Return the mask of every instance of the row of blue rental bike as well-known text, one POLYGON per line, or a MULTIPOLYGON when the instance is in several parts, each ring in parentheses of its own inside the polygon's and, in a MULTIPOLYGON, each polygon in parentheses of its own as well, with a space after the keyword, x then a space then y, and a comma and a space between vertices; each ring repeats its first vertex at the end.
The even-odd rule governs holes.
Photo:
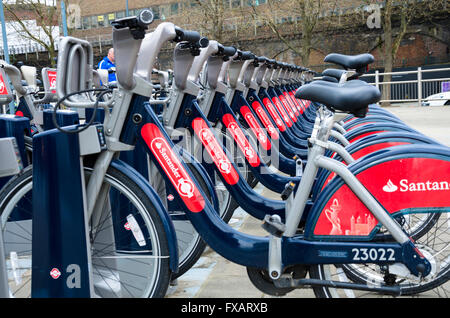
POLYGON ((171 283, 192 268, 207 246, 228 260, 244 267, 253 285, 268 295, 283 296, 298 288, 312 288, 316 297, 427 296, 447 297, 449 273, 450 149, 413 129, 378 105, 380 93, 376 87, 358 79, 375 60, 371 54, 354 55, 329 54, 324 61, 341 67, 324 71, 320 80, 314 80, 314 73, 308 69, 260 56, 209 40, 195 31, 184 30, 169 22, 160 23, 151 33, 147 29, 153 19, 152 11, 144 10, 137 15, 116 20, 111 24, 115 53, 117 82, 107 83, 108 71, 93 69, 93 47, 86 41, 66 36, 60 41, 57 69, 46 68, 42 70, 43 95, 36 92, 36 68, 23 66, 19 68, 0 60, 0 77, 3 87, 0 102, 7 106, 14 98, 18 103, 15 113, 0 116, 0 171, 0 207, 2 232, 0 290, 3 297, 164 297, 171 283), (258 220, 268 235, 254 236, 240 232, 228 224, 237 206, 258 220), (173 71, 154 70, 159 51, 174 42, 173 71), (280 199, 269 199, 254 189, 257 183, 278 194, 280 199))

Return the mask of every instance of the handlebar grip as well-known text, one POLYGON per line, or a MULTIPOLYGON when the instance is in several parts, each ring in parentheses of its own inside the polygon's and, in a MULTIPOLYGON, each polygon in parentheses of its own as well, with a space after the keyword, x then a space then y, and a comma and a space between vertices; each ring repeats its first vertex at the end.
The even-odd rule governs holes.
POLYGON ((259 63, 263 63, 267 61, 268 59, 266 57, 262 56, 258 57, 256 57, 255 60, 259 63))
POLYGON ((201 37, 199 32, 195 31, 188 30, 184 30, 178 27, 175 27, 176 37, 174 40, 176 42, 180 42, 185 41, 193 43, 199 42, 200 44, 201 37))
POLYGON ((255 58, 255 56, 252 52, 248 51, 244 51, 246 52, 242 52, 241 59, 242 60, 250 60, 255 58))
POLYGON ((223 46, 222 44, 218 44, 218 50, 217 55, 220 56, 229 57, 235 55, 235 54, 237 51, 237 49, 235 47, 231 46, 223 46))
POLYGON ((202 37, 198 42, 199 47, 204 48, 208 46, 209 44, 209 39, 205 37, 202 37))
POLYGON ((223 55, 229 57, 235 55, 237 51, 237 48, 236 48, 232 46, 225 46, 227 47, 223 47, 223 55))

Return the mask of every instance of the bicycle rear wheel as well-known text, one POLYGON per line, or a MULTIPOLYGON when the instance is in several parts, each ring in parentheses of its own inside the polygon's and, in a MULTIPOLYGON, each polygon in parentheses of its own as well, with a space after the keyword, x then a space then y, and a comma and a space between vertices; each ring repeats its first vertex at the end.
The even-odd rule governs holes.
MULTIPOLYGON (((164 297, 170 282, 169 254, 167 238, 163 225, 152 203, 141 189, 131 180, 119 171, 110 166, 104 180, 104 184, 109 190, 102 203, 98 203, 89 224, 92 265, 92 276, 95 294, 100 297, 164 297)), ((16 297, 31 297, 32 235, 31 213, 32 209, 32 167, 30 166, 6 185, 0 195, 1 226, 5 239, 6 262, 11 294, 16 297)), ((91 168, 85 168, 85 177, 89 178, 91 168)))

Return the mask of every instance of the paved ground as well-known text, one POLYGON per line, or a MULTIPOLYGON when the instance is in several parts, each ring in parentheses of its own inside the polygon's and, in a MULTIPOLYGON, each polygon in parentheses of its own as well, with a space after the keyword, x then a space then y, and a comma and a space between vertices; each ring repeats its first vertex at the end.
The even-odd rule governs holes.
MULTIPOLYGON (((177 285, 172 287, 167 296, 169 298, 272 298, 254 287, 248 278, 244 267, 231 263, 208 248, 195 266, 184 275, 178 279, 177 285)), ((450 107, 415 107, 394 106, 386 108, 409 125, 444 144, 450 147, 450 107)), ((235 213, 231 221, 231 225, 243 232, 256 235, 267 235, 260 227, 261 221, 254 219, 239 208, 235 213)), ((301 289, 290 293, 285 297, 306 298, 314 298, 314 293, 309 289, 301 289)), ((278 195, 258 185, 255 190, 267 197, 280 199, 278 195)))
POLYGON ((433 138, 442 143, 450 147, 450 107, 446 106, 442 107, 413 107, 394 106, 386 108, 406 123, 426 135, 433 138))

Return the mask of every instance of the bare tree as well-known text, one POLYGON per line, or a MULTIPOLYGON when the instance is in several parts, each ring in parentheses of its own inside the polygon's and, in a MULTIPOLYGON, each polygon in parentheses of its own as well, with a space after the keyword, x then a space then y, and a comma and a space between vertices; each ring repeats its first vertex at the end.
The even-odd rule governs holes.
POLYGON ((224 29, 225 9, 224 0, 195 0, 195 2, 198 7, 201 18, 200 19, 201 29, 205 32, 207 36, 219 42, 223 41, 224 29))
POLYGON ((246 37, 246 33, 250 26, 252 21, 245 18, 246 13, 243 7, 239 6, 232 8, 230 6, 230 2, 225 0, 194 0, 191 2, 186 2, 184 9, 178 17, 187 27, 200 31, 205 36, 212 40, 215 40, 222 43, 230 43, 246 37))
MULTIPOLYGON (((386 0, 383 14, 382 25, 384 36, 384 68, 385 73, 390 73, 393 69, 393 64, 402 40, 407 31, 407 28, 413 18, 414 10, 414 5, 412 5, 407 1, 403 1, 386 0), (397 32, 394 34, 393 21, 394 16, 400 20, 400 24, 397 32)), ((391 85, 383 85, 383 100, 389 100, 391 96, 391 85)), ((392 78, 390 74, 384 76, 384 82, 390 82, 392 78)))
MULTIPOLYGON (((430 19, 434 12, 438 12, 447 8, 447 0, 428 0, 424 1, 416 0, 399 1, 391 0, 386 0, 382 11, 381 24, 383 32, 383 37, 384 69, 385 73, 391 73, 393 69, 396 57, 403 39, 409 32, 409 27, 413 20, 426 19, 430 19)), ((391 99, 391 85, 384 85, 382 99, 387 101, 391 99)), ((384 82, 391 82, 392 76, 388 74, 384 76, 384 82)), ((383 104, 388 105, 389 101, 383 104)))
POLYGON ((326 9, 333 12, 337 2, 332 0, 328 1, 324 0, 268 0, 266 5, 260 6, 253 6, 253 13, 254 19, 258 20, 268 26, 281 42, 285 44, 287 48, 301 57, 302 65, 309 66, 311 52, 316 44, 318 39, 315 35, 319 30, 323 30, 330 26, 331 18, 325 22, 322 18, 322 12, 326 9), (300 45, 295 44, 284 31, 286 27, 285 23, 280 23, 279 18, 289 15, 297 20, 296 25, 298 29, 296 32, 301 34, 300 41, 300 45))
POLYGON ((4 7, 15 23, 12 24, 15 30, 22 38, 30 40, 44 47, 48 52, 52 66, 55 66, 56 49, 55 45, 56 37, 57 39, 56 31, 58 27, 58 10, 56 5, 50 5, 48 0, 19 0, 14 3, 4 3, 4 7), (33 22, 29 22, 32 20, 24 19, 19 12, 29 12, 35 21, 41 32, 37 32, 32 26, 33 22))

